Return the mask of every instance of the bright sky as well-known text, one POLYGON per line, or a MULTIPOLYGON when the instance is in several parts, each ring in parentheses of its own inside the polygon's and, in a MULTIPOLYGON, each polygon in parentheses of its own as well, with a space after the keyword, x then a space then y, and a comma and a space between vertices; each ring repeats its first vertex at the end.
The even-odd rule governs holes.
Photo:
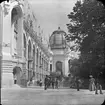
POLYGON ((72 10, 72 9, 75 4, 77 0, 28 0, 29 2, 32 6, 33 10, 36 15, 36 16, 41 27, 41 29, 43 29, 44 36, 46 36, 48 38, 49 35, 60 26, 61 28, 62 29, 67 32, 68 32, 67 29, 66 24, 69 23, 68 17, 67 16, 72 10))

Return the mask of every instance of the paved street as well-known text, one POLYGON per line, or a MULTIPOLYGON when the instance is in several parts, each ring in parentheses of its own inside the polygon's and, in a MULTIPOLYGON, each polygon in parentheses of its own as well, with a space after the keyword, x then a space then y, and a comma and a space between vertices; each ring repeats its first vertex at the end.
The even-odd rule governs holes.
POLYGON ((1 99, 2 101, 2 105, 74 105, 72 104, 85 105, 83 104, 88 105, 102 105, 100 104, 104 101, 105 95, 105 91, 104 89, 102 96, 101 94, 95 95, 94 92, 90 92, 89 90, 83 90, 77 91, 74 89, 53 89, 55 90, 51 89, 45 90, 41 89, 31 88, 13 88, 11 89, 2 89, 1 99))

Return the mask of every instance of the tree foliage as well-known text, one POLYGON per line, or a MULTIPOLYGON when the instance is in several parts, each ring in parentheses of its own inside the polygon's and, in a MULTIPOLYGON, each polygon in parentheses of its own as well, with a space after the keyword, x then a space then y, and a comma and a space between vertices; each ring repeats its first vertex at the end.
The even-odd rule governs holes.
POLYGON ((78 43, 78 48, 81 53, 80 59, 79 59, 82 64, 80 70, 81 68, 81 73, 83 73, 84 75, 85 72, 92 73, 96 76, 98 72, 99 74, 101 71, 104 75, 105 72, 104 69, 105 68, 104 63, 104 50, 105 32, 105 10, 104 5, 100 2, 96 0, 84 0, 84 2, 78 1, 76 3, 74 7, 73 6, 73 11, 68 14, 68 18, 70 21, 68 25, 67 23, 67 27, 70 34, 69 33, 66 37, 68 41, 74 41, 77 45, 78 43))

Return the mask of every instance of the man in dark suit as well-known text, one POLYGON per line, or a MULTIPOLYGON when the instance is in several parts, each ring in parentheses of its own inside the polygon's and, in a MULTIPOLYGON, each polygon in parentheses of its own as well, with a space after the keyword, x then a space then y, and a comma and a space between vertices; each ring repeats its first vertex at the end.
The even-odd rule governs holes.
POLYGON ((44 80, 44 85, 45 85, 44 89, 46 90, 48 87, 48 76, 47 74, 44 80))

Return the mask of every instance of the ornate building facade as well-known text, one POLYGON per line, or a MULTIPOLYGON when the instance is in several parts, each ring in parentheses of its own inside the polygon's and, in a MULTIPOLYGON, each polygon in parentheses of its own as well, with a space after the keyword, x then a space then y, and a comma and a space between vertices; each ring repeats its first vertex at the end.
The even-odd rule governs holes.
POLYGON ((52 55, 52 65, 51 63, 52 67, 52 72, 56 72, 61 75, 66 76, 68 76, 69 72, 69 61, 70 57, 69 53, 70 55, 69 48, 67 42, 65 38, 66 32, 60 29, 60 28, 59 26, 57 31, 56 29, 51 35, 49 39, 50 47, 53 54, 52 55))
MULTIPOLYGON (((45 75, 49 75, 50 73, 49 66, 50 68, 50 55, 48 50, 44 45, 40 37, 39 38, 38 25, 37 20, 33 12, 29 3, 25 0, 11 0, 8 2, 4 1, 6 2, 1 3, 1 5, 3 12, 3 19, 0 18, 0 24, 2 20, 2 24, 3 30, 2 50, 2 87, 10 87, 14 85, 14 79, 16 76, 17 80, 17 84, 21 86, 26 84, 23 83, 26 81, 26 82, 30 80, 30 79, 39 80, 41 79, 44 80, 45 75), (21 81, 24 80, 24 82, 21 81)), ((1 9, 0 11, 1 13, 1 9)))
POLYGON ((1 66, 2 56, 2 33, 3 35, 2 31, 3 25, 2 24, 3 18, 3 14, 2 16, 3 12, 2 7, 0 3, 0 88, 1 86, 1 68, 2 64, 1 66))

